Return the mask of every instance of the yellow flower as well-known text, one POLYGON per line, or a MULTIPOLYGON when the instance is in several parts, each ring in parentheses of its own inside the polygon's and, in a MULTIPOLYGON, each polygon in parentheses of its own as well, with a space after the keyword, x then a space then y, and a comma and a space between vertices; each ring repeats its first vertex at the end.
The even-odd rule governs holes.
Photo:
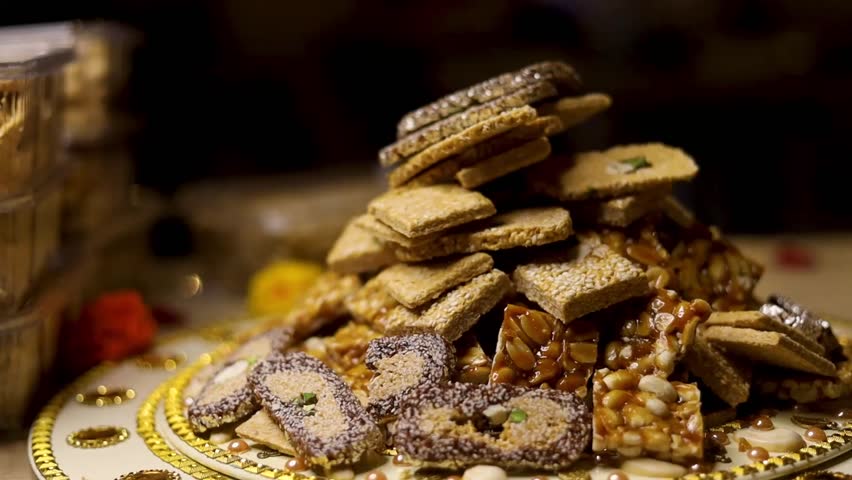
POLYGON ((251 314, 255 316, 260 316, 285 313, 291 308, 295 300, 307 290, 322 272, 322 267, 314 263, 298 261, 277 261, 265 267, 256 273, 249 282, 248 307, 251 314))

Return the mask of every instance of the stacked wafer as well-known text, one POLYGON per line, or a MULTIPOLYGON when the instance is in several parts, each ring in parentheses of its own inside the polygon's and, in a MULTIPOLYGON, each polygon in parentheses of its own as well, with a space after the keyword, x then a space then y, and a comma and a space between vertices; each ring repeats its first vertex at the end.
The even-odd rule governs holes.
POLYGON ((648 456, 688 465, 702 459, 704 442, 703 396, 716 396, 733 406, 747 401, 760 376, 744 366, 755 361, 772 365, 782 372, 799 371, 841 388, 852 380, 836 373, 851 370, 825 322, 789 300, 775 299, 762 307, 752 294, 763 269, 722 238, 717 230, 703 226, 670 193, 674 184, 692 179, 699 169, 681 149, 655 143, 621 146, 590 152, 552 151, 549 137, 578 126, 611 105, 606 94, 582 94, 578 74, 563 62, 544 62, 486 80, 405 115, 397 125, 397 141, 381 150, 378 160, 388 169, 389 189, 366 205, 364 213, 350 220, 328 255, 329 270, 281 323, 303 342, 288 348, 304 353, 272 353, 245 374, 256 400, 240 412, 242 419, 262 406, 236 433, 286 452, 296 452, 320 467, 352 462, 369 450, 392 446, 415 465, 454 469, 485 463, 510 468, 564 469, 589 448, 627 458, 648 456), (331 440, 338 431, 347 444, 331 440))

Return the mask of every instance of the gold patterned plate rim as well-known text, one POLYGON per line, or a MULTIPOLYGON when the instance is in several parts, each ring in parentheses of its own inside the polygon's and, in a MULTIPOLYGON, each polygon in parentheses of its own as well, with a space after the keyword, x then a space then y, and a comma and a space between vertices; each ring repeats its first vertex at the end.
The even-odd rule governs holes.
MULTIPOLYGON (((169 383, 168 394, 164 401, 164 407, 168 425, 172 432, 176 436, 190 449, 213 461, 208 467, 214 469, 216 463, 241 470, 247 473, 259 475, 265 478, 301 479, 310 477, 277 468, 244 458, 230 452, 193 433, 185 413, 184 393, 194 376, 203 368, 227 351, 229 347, 224 346, 216 352, 198 362, 194 363, 178 374, 169 383)), ((794 473, 831 459, 847 450, 852 450, 852 423, 847 423, 842 430, 837 430, 829 436, 825 442, 811 443, 796 451, 776 454, 768 459, 708 473, 689 473, 679 478, 683 480, 726 480, 749 476, 760 478, 773 478, 794 473)), ((720 427, 707 430, 728 431, 743 429, 744 422, 736 420, 720 427)))

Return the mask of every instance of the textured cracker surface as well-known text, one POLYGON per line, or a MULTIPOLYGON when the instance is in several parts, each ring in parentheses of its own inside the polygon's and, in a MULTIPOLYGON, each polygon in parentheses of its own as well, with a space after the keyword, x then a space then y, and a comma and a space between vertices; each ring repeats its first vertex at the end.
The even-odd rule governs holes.
POLYGON ((377 277, 391 296, 404 306, 411 309, 417 308, 436 298, 447 290, 489 271, 493 268, 493 259, 485 253, 476 253, 459 258, 416 264, 397 264, 382 271, 377 277))
POLYGON ((421 331, 438 333, 450 341, 455 341, 474 325, 480 317, 492 309, 511 288, 511 282, 506 274, 499 270, 495 269, 488 273, 480 275, 448 292, 434 302, 416 311, 400 306, 392 310, 388 317, 387 334, 401 334, 421 331))
POLYGON ((475 105, 484 103, 513 92, 519 89, 543 80, 548 81, 562 89, 575 90, 580 86, 580 80, 577 74, 571 66, 561 61, 546 61, 527 66, 517 71, 502 74, 471 86, 451 93, 425 106, 404 115, 397 126, 397 137, 401 138, 432 123, 475 105))
POLYGON ((554 115, 544 117, 538 117, 522 125, 494 137, 471 146, 460 153, 437 163, 407 181, 405 185, 416 186, 453 182, 455 174, 463 168, 506 151, 528 141, 548 134, 560 127, 561 123, 554 115))
POLYGON ((423 171, 441 161, 458 154, 480 143, 533 120, 537 115, 534 108, 527 106, 523 106, 503 112, 472 125, 463 130, 437 142, 411 158, 389 174, 388 180, 391 187, 399 187, 423 171))
POLYGON ((393 243, 407 247, 421 245, 430 241, 437 237, 437 234, 426 235, 412 239, 405 236, 394 230, 380 221, 370 214, 363 214, 353 220, 355 225, 372 234, 375 238, 384 243, 393 243))
POLYGON ((575 97, 565 97, 557 100, 557 101, 544 104, 537 109, 540 115, 553 115, 560 119, 561 126, 553 131, 552 134, 556 134, 561 133, 570 128, 580 124, 609 108, 612 103, 612 99, 608 95, 600 93, 592 93, 575 97))
MULTIPOLYGON (((491 119, 513 109, 518 109, 523 107, 530 108, 529 104, 555 96, 557 92, 555 86, 545 81, 526 86, 512 93, 454 115, 400 139, 379 151, 380 163, 384 166, 389 166, 399 162, 449 137, 459 133, 477 124, 491 119)), ((535 116, 534 108, 531 115, 535 116)))
POLYGON ((589 412, 583 401, 573 394, 556 390, 528 389, 506 385, 483 385, 454 383, 447 386, 435 385, 418 390, 402 407, 393 437, 395 446, 417 465, 447 468, 458 468, 479 464, 497 465, 506 468, 527 467, 554 469, 567 467, 577 459, 588 445, 591 432, 589 412), (524 421, 502 423, 502 430, 493 436, 481 431, 488 421, 484 413, 491 406, 522 410, 528 415, 524 421))
POLYGON ((581 153, 571 157, 553 158, 544 169, 537 171, 533 178, 533 185, 535 189, 563 201, 623 196, 649 189, 662 187, 678 181, 691 180, 697 173, 698 169, 694 161, 680 149, 656 143, 612 147, 607 150, 581 153), (621 161, 643 156, 652 166, 628 173, 621 173, 617 171, 621 161))
POLYGON ((286 435, 272 419, 265 410, 261 409, 251 417, 240 425, 236 427, 235 432, 238 436, 267 446, 288 455, 295 456, 296 452, 286 435))
POLYGON ((454 176, 464 188, 475 188, 505 175, 541 161, 548 157, 551 151, 550 141, 543 137, 531 141, 477 163, 470 167, 462 169, 454 176))
POLYGON ((754 360, 787 368, 828 376, 833 376, 837 373, 833 363, 809 350, 782 333, 724 326, 711 326, 704 329, 704 338, 715 345, 721 346, 728 352, 754 360))
POLYGON ((779 320, 768 316, 759 311, 739 311, 735 312, 715 312, 711 314, 706 323, 707 326, 724 326, 746 328, 758 330, 779 332, 819 355, 823 355, 826 351, 820 344, 779 320))
POLYGON ((392 190, 371 201, 368 207, 369 212, 381 221, 403 235, 412 238, 445 230, 449 228, 494 215, 496 210, 492 202, 478 192, 470 191, 455 185, 434 185, 428 186, 392 190))
POLYGON ((592 200, 577 202, 568 206, 577 221, 589 224, 600 224, 619 227, 626 227, 647 214, 660 209, 671 188, 665 187, 622 197, 606 200, 592 200))
POLYGON ((751 384, 751 370, 743 362, 735 362, 722 352, 708 342, 699 334, 695 338, 693 343, 684 360, 690 372, 699 378, 720 398, 731 406, 735 406, 748 400, 751 384))
POLYGON ((581 245, 572 249, 570 253, 556 258, 549 258, 516 267, 512 277, 517 290, 540 305, 545 311, 566 322, 625 300, 648 293, 648 282, 643 270, 605 245, 589 246, 581 245))
POLYGON ((460 253, 503 250, 513 248, 538 246, 564 240, 573 233, 571 217, 567 210, 559 207, 541 207, 515 210, 499 214, 460 231, 449 233, 422 247, 400 248, 396 250, 397 257, 404 261, 420 261, 460 253))
POLYGON ((329 252, 326 261, 331 270, 341 273, 360 273, 374 271, 395 262, 395 258, 391 249, 382 244, 369 232, 358 226, 353 219, 346 227, 329 252))

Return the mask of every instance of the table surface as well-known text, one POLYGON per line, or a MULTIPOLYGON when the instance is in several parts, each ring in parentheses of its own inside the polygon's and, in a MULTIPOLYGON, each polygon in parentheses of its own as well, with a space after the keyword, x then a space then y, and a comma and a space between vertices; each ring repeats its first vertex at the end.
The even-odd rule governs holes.
MULTIPOLYGON (((815 310, 832 313, 847 318, 852 318, 852 297, 848 288, 852 283, 852 235, 848 234, 826 235, 755 237, 743 236, 734 237, 734 242, 749 256, 766 265, 766 272, 757 289, 757 293, 764 296, 770 293, 784 293, 815 310), (813 265, 807 268, 784 267, 776 262, 779 250, 788 247, 800 248, 812 255, 813 265)), ((26 439, 4 440, 0 440, 0 470, 6 480, 31 480, 35 478, 27 461, 26 439)), ((848 455, 841 461, 842 465, 834 465, 828 468, 840 468, 852 470, 852 458, 848 455)))

